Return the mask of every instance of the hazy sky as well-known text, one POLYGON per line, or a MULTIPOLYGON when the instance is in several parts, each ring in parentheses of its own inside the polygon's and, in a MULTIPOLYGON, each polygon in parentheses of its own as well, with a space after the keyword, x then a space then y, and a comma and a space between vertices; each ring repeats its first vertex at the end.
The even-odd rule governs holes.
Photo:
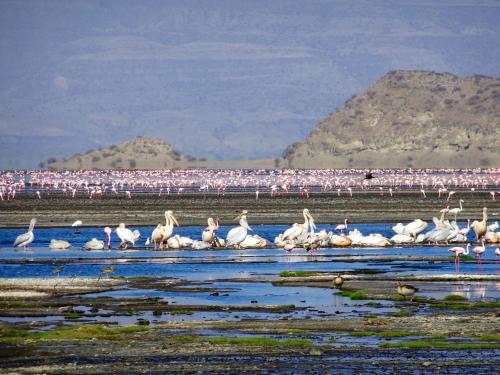
POLYGON ((278 156, 288 144, 303 139, 318 122, 391 69, 421 69, 450 72, 462 75, 480 74, 500 77, 500 1, 372 1, 247 1, 166 1, 86 1, 0 0, 0 168, 32 167, 51 156, 59 157, 123 141, 138 135, 160 137, 183 152, 210 159, 270 158, 278 156))

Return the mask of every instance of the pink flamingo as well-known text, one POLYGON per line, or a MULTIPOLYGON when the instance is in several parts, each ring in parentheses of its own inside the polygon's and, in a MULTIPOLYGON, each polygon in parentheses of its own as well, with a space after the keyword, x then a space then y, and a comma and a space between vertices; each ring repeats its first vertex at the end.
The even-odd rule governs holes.
POLYGON ((111 236, 112 230, 110 227, 105 227, 104 230, 105 234, 106 232, 107 240, 107 249, 110 250, 111 248, 111 243, 110 245, 111 240, 111 236))
POLYGON ((349 220, 345 219, 344 224, 341 224, 337 225, 335 229, 341 233, 342 235, 343 233, 343 231, 347 229, 348 225, 348 221, 349 220))
POLYGON ((480 256, 484 253, 486 249, 484 245, 484 239, 482 239, 481 242, 482 246, 477 246, 472 249, 472 251, 475 255, 476 253, 477 262, 480 263, 481 263, 480 256))
POLYGON ((455 256, 455 260, 456 270, 459 271, 460 258, 460 255, 467 255, 469 254, 469 250, 470 244, 467 244, 466 248, 460 247, 453 247, 448 250, 450 252, 454 254, 455 256))

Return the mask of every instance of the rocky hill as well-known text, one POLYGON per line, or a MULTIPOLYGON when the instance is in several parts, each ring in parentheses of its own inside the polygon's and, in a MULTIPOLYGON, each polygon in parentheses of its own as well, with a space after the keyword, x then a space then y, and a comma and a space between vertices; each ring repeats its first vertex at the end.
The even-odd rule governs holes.
POLYGON ((63 160, 50 159, 45 163, 41 163, 40 166, 52 169, 143 169, 170 168, 181 168, 186 167, 192 162, 196 160, 192 157, 183 155, 162 140, 142 137, 136 138, 118 145, 113 145, 107 148, 98 150, 90 151, 84 154, 77 154, 63 160))
POLYGON ((283 154, 282 166, 297 168, 382 167, 477 167, 500 166, 500 79, 482 76, 460 77, 452 74, 423 71, 391 71, 362 93, 351 98, 340 108, 316 126, 303 143, 296 143, 287 147, 283 154))

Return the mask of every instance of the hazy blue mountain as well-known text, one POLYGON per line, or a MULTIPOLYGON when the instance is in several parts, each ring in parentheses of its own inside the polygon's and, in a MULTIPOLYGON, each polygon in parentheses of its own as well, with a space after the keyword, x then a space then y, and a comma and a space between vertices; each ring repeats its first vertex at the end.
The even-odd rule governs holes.
POLYGON ((50 157, 59 157, 128 140, 138 135, 160 137, 185 154, 213 159, 270 158, 280 156, 286 146, 305 137, 319 121, 391 69, 421 69, 450 72, 461 75, 483 74, 500 77, 500 2, 463 0, 435 1, 154 1, 51 1, 35 0, 11 1, 1 0, 0 5, 0 168, 33 167, 50 157))

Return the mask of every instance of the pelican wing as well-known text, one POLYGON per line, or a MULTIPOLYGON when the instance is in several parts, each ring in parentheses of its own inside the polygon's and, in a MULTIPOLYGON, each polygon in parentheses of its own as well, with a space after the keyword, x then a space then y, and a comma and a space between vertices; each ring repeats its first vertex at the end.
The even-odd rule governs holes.
POLYGON ((420 219, 418 219, 406 225, 404 234, 414 234, 414 235, 418 234, 427 228, 428 224, 424 221, 420 219))
POLYGON ((231 229, 229 232, 226 239, 227 243, 227 246, 237 245, 244 240, 247 235, 247 229, 243 228, 242 226, 231 229))
POLYGON ((294 224, 294 225, 285 231, 282 238, 284 240, 291 239, 295 239, 302 235, 304 231, 305 232, 306 231, 302 225, 294 224))
POLYGON ((34 237, 33 232, 27 232, 16 237, 16 239, 14 243, 14 246, 18 247, 25 246, 30 243, 32 242, 34 237))
POLYGON ((118 228, 117 227, 116 232, 118 236, 122 242, 128 242, 135 243, 134 234, 130 229, 126 228, 118 228))

